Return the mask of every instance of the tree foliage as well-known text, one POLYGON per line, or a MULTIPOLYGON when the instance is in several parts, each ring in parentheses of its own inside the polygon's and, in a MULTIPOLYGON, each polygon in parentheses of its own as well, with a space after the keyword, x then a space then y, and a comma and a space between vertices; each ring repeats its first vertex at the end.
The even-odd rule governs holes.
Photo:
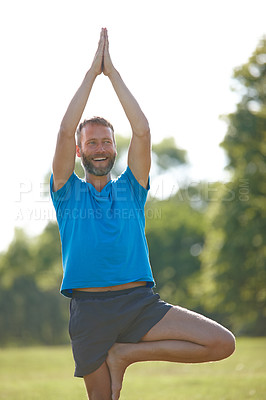
POLYGON ((63 343, 67 342, 67 311, 63 300, 57 295, 61 278, 60 245, 58 229, 55 223, 49 223, 42 234, 33 239, 29 239, 22 230, 17 229, 14 238, 7 251, 0 255, 0 343, 9 345, 15 343, 25 344, 39 343, 50 344, 63 343))
POLYGON ((203 302, 206 308, 211 311, 215 309, 228 316, 228 321, 238 333, 266 334, 266 184, 266 39, 262 39, 248 63, 235 69, 234 74, 237 89, 240 93, 241 99, 234 113, 224 117, 228 124, 228 130, 224 140, 221 145, 226 150, 229 161, 228 167, 232 172, 232 178, 230 196, 221 187, 219 201, 209 209, 209 225, 206 236, 206 244, 202 255, 203 269, 202 279, 207 293, 203 302))
POLYGON ((157 164, 162 170, 166 170, 169 168, 176 167, 186 163, 186 151, 177 147, 175 143, 175 139, 172 137, 167 137, 159 143, 152 146, 152 150, 156 157, 157 164))
POLYGON ((204 243, 204 216, 200 211, 193 209, 187 199, 175 196, 171 199, 160 201, 152 201, 148 203, 146 211, 146 233, 150 251, 150 258, 152 267, 157 285, 157 289, 165 300, 191 308, 197 309, 198 305, 193 297, 191 290, 194 279, 197 277, 200 270, 200 263, 199 256, 202 250, 204 243))

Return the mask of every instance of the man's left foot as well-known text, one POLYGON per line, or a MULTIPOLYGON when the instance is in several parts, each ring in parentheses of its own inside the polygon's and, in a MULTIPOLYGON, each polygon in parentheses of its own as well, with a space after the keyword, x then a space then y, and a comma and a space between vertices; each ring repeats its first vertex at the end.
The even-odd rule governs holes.
POLYGON ((124 375, 126 369, 129 364, 122 358, 125 353, 125 347, 128 344, 119 343, 115 343, 109 351, 106 361, 109 369, 111 378, 112 394, 112 400, 119 400, 120 392, 122 388, 122 384, 124 375))

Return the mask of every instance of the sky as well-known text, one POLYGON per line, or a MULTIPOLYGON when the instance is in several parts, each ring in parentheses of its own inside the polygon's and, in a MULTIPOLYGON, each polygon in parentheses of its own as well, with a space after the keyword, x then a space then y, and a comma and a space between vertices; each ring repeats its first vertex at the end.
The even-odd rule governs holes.
MULTIPOLYGON (((207 0, 165 0, 103 1, 67 0, 10 0, 0 4, 1 63, 0 84, 1 119, 1 204, 0 251, 6 248, 12 239, 15 226, 21 227, 31 234, 37 234, 54 216, 49 196, 44 196, 49 191, 43 180, 51 168, 57 133, 66 108, 90 66, 96 50, 101 28, 106 26, 109 33, 110 53, 114 65, 137 100, 149 121, 153 142, 157 143, 166 137, 173 136, 178 147, 187 150, 189 167, 175 178, 165 175, 152 181, 151 192, 163 197, 169 195, 185 177, 187 183, 230 179, 224 168, 227 162, 226 155, 219 145, 226 133, 227 126, 218 116, 234 111, 239 96, 231 91, 233 69, 247 62, 266 30, 265 20, 266 10, 266 0, 225 0, 221 1, 207 0)), ((100 114, 111 121, 117 134, 130 135, 130 126, 106 76, 101 75, 96 81, 84 113, 84 118, 100 114)))

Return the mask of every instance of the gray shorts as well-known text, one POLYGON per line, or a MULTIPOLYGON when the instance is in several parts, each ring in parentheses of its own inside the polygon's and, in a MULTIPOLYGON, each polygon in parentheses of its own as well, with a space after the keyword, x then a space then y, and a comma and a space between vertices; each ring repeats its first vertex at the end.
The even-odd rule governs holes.
POLYGON ((107 356, 108 351, 115 342, 126 343, 137 343, 163 317, 172 306, 161 300, 159 295, 154 293, 152 288, 142 286, 134 288, 116 291, 98 292, 85 292, 75 291, 71 300, 70 307, 70 312, 69 331, 75 363, 75 372, 74 376, 79 377, 89 374, 98 369, 105 360, 107 356))

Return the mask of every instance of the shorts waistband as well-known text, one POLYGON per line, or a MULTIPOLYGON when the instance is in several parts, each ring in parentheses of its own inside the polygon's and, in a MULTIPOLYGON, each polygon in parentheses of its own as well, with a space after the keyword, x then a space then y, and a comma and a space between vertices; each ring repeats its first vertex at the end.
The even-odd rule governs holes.
POLYGON ((133 292, 142 290, 143 291, 148 291, 152 290, 152 288, 145 286, 137 286, 137 287, 120 290, 114 291, 110 290, 101 292, 90 292, 73 290, 72 294, 72 298, 79 298, 83 299, 96 298, 106 298, 117 297, 121 295, 133 293, 133 292))

